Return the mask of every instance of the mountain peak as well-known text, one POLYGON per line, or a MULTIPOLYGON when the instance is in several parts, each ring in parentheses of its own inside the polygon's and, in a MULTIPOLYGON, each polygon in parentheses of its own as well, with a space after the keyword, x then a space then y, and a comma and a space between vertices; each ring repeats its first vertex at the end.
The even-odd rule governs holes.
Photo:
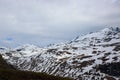
POLYGON ((79 44, 83 46, 87 46, 95 44, 97 45, 97 44, 109 42, 109 43, 113 43, 115 41, 119 41, 120 37, 119 35, 120 31, 120 28, 118 27, 112 27, 108 28, 105 28, 101 30, 96 32, 90 33, 86 35, 75 37, 77 38, 72 41, 73 43, 72 44, 76 45, 74 44, 78 45, 79 44))
POLYGON ((120 27, 108 27, 101 30, 103 32, 115 31, 118 31, 116 32, 120 31, 120 27))
POLYGON ((111 28, 105 28, 100 31, 104 32, 113 31, 113 30, 112 26, 111 28))

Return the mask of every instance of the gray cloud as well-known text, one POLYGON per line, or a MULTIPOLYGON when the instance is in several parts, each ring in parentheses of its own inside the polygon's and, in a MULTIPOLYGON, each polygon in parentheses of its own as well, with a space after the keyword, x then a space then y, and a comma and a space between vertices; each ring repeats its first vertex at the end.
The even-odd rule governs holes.
POLYGON ((105 27, 105 25, 112 26, 119 26, 120 24, 120 9, 119 11, 120 5, 120 1, 118 0, 99 0, 101 1, 95 0, 0 0, 0 39, 1 39, 0 43, 1 45, 3 44, 2 41, 3 41, 7 38, 5 37, 13 37, 15 42, 18 43, 27 43, 40 44, 40 46, 42 42, 42 45, 51 43, 69 40, 73 38, 78 35, 80 35, 89 32, 101 29, 105 27))

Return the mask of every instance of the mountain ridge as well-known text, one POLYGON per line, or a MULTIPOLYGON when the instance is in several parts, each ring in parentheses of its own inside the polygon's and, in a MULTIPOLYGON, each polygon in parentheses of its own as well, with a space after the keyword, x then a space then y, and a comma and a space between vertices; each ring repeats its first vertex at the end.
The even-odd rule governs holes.
POLYGON ((77 37, 76 39, 71 41, 71 42, 59 44, 55 44, 51 46, 43 48, 26 48, 23 50, 14 49, 1 52, 2 55, 7 62, 15 66, 19 69, 21 70, 25 70, 39 72, 44 72, 48 74, 57 75, 64 77, 68 77, 73 78, 76 80, 89 80, 87 79, 94 80, 100 80, 104 79, 109 80, 111 77, 115 79, 118 79, 118 77, 107 75, 109 74, 103 73, 102 73, 100 69, 96 67, 99 65, 112 63, 119 62, 120 58, 119 59, 120 55, 120 28, 118 27, 114 27, 116 28, 106 28, 100 31, 82 36, 77 37), (99 76, 95 75, 98 74, 99 76), (30 55, 27 54, 29 53, 30 55))

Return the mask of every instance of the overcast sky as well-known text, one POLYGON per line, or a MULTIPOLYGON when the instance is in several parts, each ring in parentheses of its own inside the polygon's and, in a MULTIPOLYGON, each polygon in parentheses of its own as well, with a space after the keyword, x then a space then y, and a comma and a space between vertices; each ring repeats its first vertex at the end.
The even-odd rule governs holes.
POLYGON ((0 0, 0 46, 8 46, 6 47, 16 46, 29 43, 29 44, 33 44, 41 46, 45 46, 51 43, 55 43, 67 41, 71 40, 77 36, 91 32, 97 31, 108 26, 120 26, 120 0, 0 0))

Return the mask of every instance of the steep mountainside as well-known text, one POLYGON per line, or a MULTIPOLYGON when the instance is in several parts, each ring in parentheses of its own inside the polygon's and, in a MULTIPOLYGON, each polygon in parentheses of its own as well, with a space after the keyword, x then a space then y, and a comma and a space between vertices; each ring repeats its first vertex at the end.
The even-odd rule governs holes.
POLYGON ((58 77, 50 75, 48 75, 44 73, 38 73, 27 71, 21 71, 16 69, 11 65, 7 63, 6 62, 2 57, 0 54, 0 80, 70 80, 72 79, 58 77))
POLYGON ((93 33, 82 36, 79 36, 75 39, 70 42, 66 43, 58 44, 54 45, 44 48, 39 48, 35 46, 31 45, 25 45, 22 47, 10 50, 5 50, 1 51, 2 56, 8 61, 6 62, 8 62, 16 67, 21 70, 26 70, 30 71, 43 72, 50 74, 57 75, 65 77, 69 77, 73 78, 77 80, 101 80, 105 79, 108 80, 112 80, 119 79, 120 75, 115 75, 115 74, 120 72, 114 72, 118 70, 119 70, 117 66, 116 69, 114 65, 119 65, 120 57, 120 28, 118 27, 115 28, 106 28, 98 32, 93 33), (105 71, 103 70, 105 66, 107 66, 106 69, 107 71, 103 72, 105 71), (111 73, 115 73, 114 75, 111 73), (113 69, 115 70, 110 70, 113 69))
POLYGON ((11 69, 15 70, 15 68, 11 65, 6 63, 6 62, 2 57, 0 54, 0 69, 11 69))

